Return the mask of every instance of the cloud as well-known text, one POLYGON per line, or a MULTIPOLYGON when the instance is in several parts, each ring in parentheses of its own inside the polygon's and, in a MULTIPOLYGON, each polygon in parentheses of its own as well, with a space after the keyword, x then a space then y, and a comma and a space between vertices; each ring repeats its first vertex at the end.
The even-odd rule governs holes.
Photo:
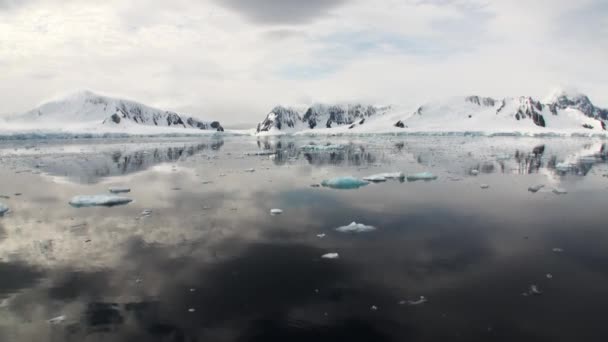
POLYGON ((238 12, 251 21, 256 23, 267 24, 298 24, 309 23, 320 17, 327 15, 333 9, 344 4, 346 0, 261 0, 256 1, 244 0, 217 0, 218 3, 238 12))
POLYGON ((588 94, 596 104, 608 107, 608 77, 602 72, 608 55, 607 7, 602 0, 540 0, 533 3, 522 0, 434 0, 385 0, 374 2, 363 0, 260 0, 177 0, 170 2, 157 0, 109 1, 37 0, 15 1, 0 0, 0 96, 3 105, 0 114, 26 111, 48 98, 85 88, 128 98, 169 110, 182 111, 228 123, 233 122, 254 124, 275 105, 301 102, 366 101, 417 106, 429 99, 473 93, 495 97, 525 95, 541 97, 556 84, 571 84, 588 94))

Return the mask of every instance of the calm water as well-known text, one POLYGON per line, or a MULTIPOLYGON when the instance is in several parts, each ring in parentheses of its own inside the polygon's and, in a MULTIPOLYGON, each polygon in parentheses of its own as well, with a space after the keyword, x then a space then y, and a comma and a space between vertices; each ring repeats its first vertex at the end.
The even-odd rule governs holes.
POLYGON ((608 227, 607 222, 608 184, 608 141, 586 139, 442 138, 408 137, 263 139, 228 137, 195 139, 55 142, 30 141, 0 144, 0 200, 12 210, 0 219, 0 341, 525 341, 606 341, 608 337, 608 227), (390 181, 353 190, 335 190, 310 186, 335 176, 362 176, 393 171, 434 173, 439 179, 431 182, 390 181), (106 193, 110 186, 130 186, 133 204, 109 208, 73 208, 67 204, 73 196, 106 193), (334 229, 354 221, 377 227, 376 231, 358 234, 340 233, 334 229), (341 145, 339 150, 312 152, 301 147, 311 143, 341 145), (546 186, 535 194, 526 189, 540 183, 546 186), (339 259, 322 259, 322 254, 339 252, 339 259), (282 208, 283 215, 270 216, 271 208, 282 208), (425 295, 427 303, 407 305, 425 295), (568 194, 554 195, 553 188, 566 189, 568 194), (543 294, 530 293, 532 284, 543 294))

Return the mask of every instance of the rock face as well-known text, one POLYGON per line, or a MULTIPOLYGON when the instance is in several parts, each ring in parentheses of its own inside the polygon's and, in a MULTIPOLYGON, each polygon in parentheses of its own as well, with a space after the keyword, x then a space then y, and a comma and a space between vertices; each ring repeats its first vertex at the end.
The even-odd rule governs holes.
POLYGON ((257 132, 267 132, 275 130, 287 130, 289 129, 300 130, 320 128, 331 128, 348 125, 351 129, 356 126, 365 124, 367 118, 381 115, 389 111, 390 107, 383 107, 359 104, 349 105, 329 105, 319 104, 310 107, 297 109, 280 106, 275 107, 257 127, 257 132))
POLYGON ((193 117, 185 116, 174 112, 161 110, 147 106, 137 102, 98 95, 88 91, 83 91, 59 100, 46 103, 37 108, 11 119, 15 121, 70 124, 75 123, 97 123, 105 125, 122 126, 133 124, 148 126, 157 126, 220 131, 224 129, 218 121, 206 122, 193 117))

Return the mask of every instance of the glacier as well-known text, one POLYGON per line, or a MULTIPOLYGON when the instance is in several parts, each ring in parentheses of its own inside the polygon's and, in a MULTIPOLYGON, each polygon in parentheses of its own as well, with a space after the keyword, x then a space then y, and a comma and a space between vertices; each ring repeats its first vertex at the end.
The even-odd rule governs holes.
POLYGON ((71 199, 69 203, 72 206, 78 208, 87 207, 102 206, 109 207, 123 205, 127 204, 132 202, 133 200, 129 198, 112 195, 82 195, 80 196, 76 196, 71 199))

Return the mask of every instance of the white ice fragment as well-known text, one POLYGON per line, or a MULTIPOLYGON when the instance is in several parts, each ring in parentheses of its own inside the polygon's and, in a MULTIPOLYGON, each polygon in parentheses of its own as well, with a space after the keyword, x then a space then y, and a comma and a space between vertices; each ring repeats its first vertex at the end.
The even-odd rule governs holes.
POLYGON ((543 292, 539 290, 538 286, 533 284, 534 285, 530 285, 529 291, 528 293, 532 295, 541 295, 542 293, 543 292))
POLYGON ((357 189, 364 186, 370 184, 366 181, 362 180, 349 176, 345 177, 338 177, 331 179, 322 181, 321 185, 325 187, 336 189, 357 189))
POLYGON ((72 198, 69 204, 77 208, 85 207, 102 206, 110 207, 115 206, 128 204, 128 203, 132 202, 132 199, 113 195, 93 195, 89 196, 86 195, 82 196, 76 196, 72 198))
POLYGON ((280 215, 284 212, 280 209, 272 209, 271 208, 270 213, 272 216, 280 215))
POLYGON ((376 227, 362 224, 354 222, 346 226, 343 226, 336 228, 336 231, 344 233, 359 233, 370 232, 376 230, 376 227))
POLYGON ((490 186, 487 184, 481 184, 480 187, 482 189, 488 189, 490 186))
POLYGON ((337 253, 328 253, 321 256, 321 257, 325 259, 335 259, 339 258, 339 254, 337 253))
POLYGON ((370 310, 375 311, 379 310, 378 309, 378 307, 374 305, 373 304, 370 308, 370 310))
POLYGON ((141 216, 146 217, 150 216, 152 214, 152 210, 148 209, 146 209, 142 211, 141 216))
POLYGON ((566 190, 562 188, 554 188, 553 191, 554 194, 558 195, 562 195, 567 194, 567 190, 566 190))
POLYGON ((109 192, 112 193, 116 194, 121 193, 128 193, 132 190, 130 188, 122 187, 111 187, 110 189, 109 187, 109 192))
POLYGON ((532 186, 528 188, 528 191, 534 193, 535 193, 539 191, 543 188, 544 188, 544 185, 540 184, 538 185, 532 186))
POLYGON ((394 172, 390 173, 382 173, 368 176, 363 178, 365 181, 376 182, 385 182, 385 181, 394 179, 398 180, 402 180, 406 177, 405 176, 403 172, 394 172))
POLYGON ((251 168, 247 169, 245 169, 244 172, 251 173, 255 172, 255 169, 251 168))
POLYGON ((412 306, 421 305, 427 302, 428 301, 426 297, 424 296, 420 296, 420 298, 416 300, 408 300, 400 301, 399 304, 402 305, 410 305, 412 306))
POLYGON ((423 173, 419 173, 407 176, 407 180, 411 182, 412 181, 420 181, 418 180, 427 181, 436 180, 438 177, 433 174, 429 172, 421 172, 423 173))
POLYGON ((306 145, 301 147, 301 149, 305 151, 316 152, 334 151, 339 150, 345 149, 345 146, 336 144, 334 145, 315 145, 309 144, 311 145, 306 145))
POLYGON ((567 172, 572 169, 572 164, 563 162, 561 163, 556 164, 555 169, 558 171, 563 172, 567 172))
POLYGON ((6 213, 9 211, 9 210, 8 206, 7 206, 2 203, 0 203, 0 217, 1 217, 6 213))
POLYGON ((547 279, 552 279, 553 277, 553 275, 551 274, 546 274, 547 279))
POLYGON ((194 308, 190 308, 189 307, 188 312, 193 313, 196 311, 194 308))
POLYGON ((319 238, 323 238, 327 235, 323 233, 321 234, 320 234, 315 235, 319 238))
POLYGON ((46 321, 50 324, 55 325, 63 323, 66 319, 67 317, 64 315, 60 315, 62 316, 59 316, 52 318, 46 321))
POLYGON ((556 253, 562 253, 564 250, 561 248, 553 248, 553 249, 552 251, 556 253))
POLYGON ((470 174, 476 176, 479 174, 479 170, 474 169, 470 171, 470 174))

